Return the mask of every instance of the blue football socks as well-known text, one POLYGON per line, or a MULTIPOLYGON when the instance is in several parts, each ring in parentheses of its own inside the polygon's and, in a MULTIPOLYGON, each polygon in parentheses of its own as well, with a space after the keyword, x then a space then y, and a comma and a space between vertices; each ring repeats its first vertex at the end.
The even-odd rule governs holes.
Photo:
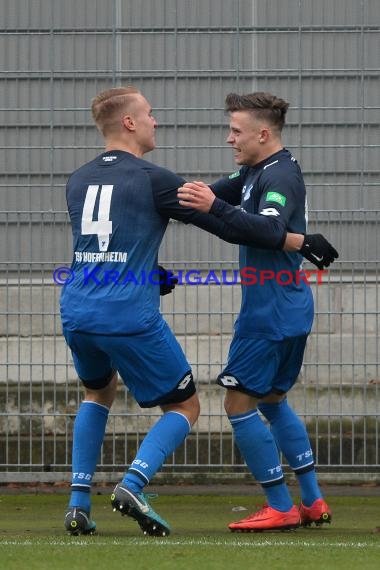
POLYGON ((269 506, 280 511, 285 512, 292 508, 293 502, 285 483, 276 443, 270 431, 266 426, 258 414, 257 410, 252 410, 246 413, 228 416, 233 429, 236 443, 247 464, 248 468, 256 479, 262 486, 268 502, 269 506))
POLYGON ((69 507, 79 507, 90 513, 91 503, 90 490, 93 477, 99 457, 104 437, 109 411, 108 407, 89 401, 83 401, 80 406, 74 424, 72 458, 72 474, 71 495, 69 503, 69 507))
POLYGON ((266 417, 270 424, 271 430, 279 448, 284 455, 290 466, 293 469, 299 483, 301 491, 301 500, 305 506, 311 506, 314 501, 322 496, 318 483, 314 466, 313 454, 310 442, 305 426, 301 420, 289 405, 286 398, 278 403, 262 403, 258 407, 262 414, 266 417))
POLYGON ((165 460, 184 440, 190 431, 191 427, 188 419, 182 413, 171 411, 164 414, 151 429, 147 434, 138 450, 135 458, 123 479, 122 483, 126 485, 130 490, 136 493, 140 493, 145 485, 147 485, 155 474, 161 467, 165 460))

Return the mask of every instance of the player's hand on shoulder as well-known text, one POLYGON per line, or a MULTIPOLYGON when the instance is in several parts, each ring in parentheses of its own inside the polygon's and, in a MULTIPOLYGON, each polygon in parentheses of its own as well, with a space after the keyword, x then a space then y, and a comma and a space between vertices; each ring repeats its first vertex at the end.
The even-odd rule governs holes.
POLYGON ((169 270, 166 270, 163 266, 159 265, 158 267, 159 271, 160 281, 160 295, 163 296, 172 293, 175 287, 178 282, 178 278, 174 276, 173 272, 169 270))
POLYGON ((318 269, 322 270, 327 267, 337 259, 339 255, 335 248, 334 248, 322 234, 305 234, 304 241, 299 251, 305 258, 318 267, 318 269))
POLYGON ((201 181, 194 181, 192 182, 188 182, 178 189, 177 195, 178 195, 180 206, 189 207, 205 213, 209 212, 216 197, 208 185, 201 181))

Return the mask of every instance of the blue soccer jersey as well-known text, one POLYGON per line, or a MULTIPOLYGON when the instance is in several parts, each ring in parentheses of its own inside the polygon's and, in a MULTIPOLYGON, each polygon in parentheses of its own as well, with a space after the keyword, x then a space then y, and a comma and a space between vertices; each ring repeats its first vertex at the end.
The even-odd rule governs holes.
POLYGON ((67 330, 103 334, 132 334, 146 330, 161 317, 159 310, 159 280, 157 254, 170 217, 193 224, 233 243, 255 243, 264 247, 281 248, 286 234, 284 226, 272 218, 257 215, 251 216, 237 210, 226 220, 218 215, 205 214, 179 206, 176 190, 186 181, 170 171, 123 151, 112 151, 103 153, 74 172, 68 180, 66 192, 68 208, 72 227, 74 256, 71 268, 75 279, 63 288, 61 299, 61 314, 63 327, 67 330))
MULTIPOLYGON (((300 269, 302 258, 300 254, 281 251, 270 251, 248 245, 240 245, 240 265, 242 288, 242 298, 241 309, 234 328, 238 336, 279 340, 309 333, 312 326, 314 310, 312 292, 304 274, 300 269)), ((305 234, 307 221, 306 191, 300 167, 289 151, 283 149, 253 167, 243 167, 237 172, 214 183, 212 187, 217 197, 210 212, 217 216, 223 215, 225 220, 234 215, 237 210, 236 205, 240 204, 240 213, 246 212, 248 216, 257 215, 282 225, 290 232, 305 234)))
POLYGON ((67 202, 72 227, 74 256, 71 268, 74 273, 74 280, 63 288, 61 299, 62 324, 65 329, 103 334, 128 334, 145 330, 158 318, 159 287, 143 280, 157 268, 157 252, 166 228, 166 222, 155 209, 148 171, 135 166, 139 161, 133 155, 119 151, 104 153, 72 174, 67 183, 67 202))

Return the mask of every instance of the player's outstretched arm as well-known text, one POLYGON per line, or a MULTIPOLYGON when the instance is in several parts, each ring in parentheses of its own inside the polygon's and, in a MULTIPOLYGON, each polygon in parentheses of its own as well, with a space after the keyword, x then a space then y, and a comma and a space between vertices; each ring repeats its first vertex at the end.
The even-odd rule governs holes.
MULTIPOLYGON (((283 250, 293 252, 297 251, 321 270, 329 266, 339 256, 336 250, 322 234, 298 234, 288 232, 283 246, 283 250)), ((210 188, 204 183, 200 181, 188 182, 178 189, 179 204, 184 207, 192 208, 204 213, 209 213, 216 199, 216 197, 210 188)))

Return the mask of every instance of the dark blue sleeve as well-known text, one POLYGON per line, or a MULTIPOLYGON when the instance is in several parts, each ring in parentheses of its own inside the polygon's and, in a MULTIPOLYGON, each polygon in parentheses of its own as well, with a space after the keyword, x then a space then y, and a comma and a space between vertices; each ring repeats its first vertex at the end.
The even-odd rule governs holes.
POLYGON ((231 232, 239 236, 238 241, 231 243, 238 243, 245 245, 267 249, 282 249, 286 238, 287 231, 285 223, 276 217, 255 214, 251 214, 240 208, 235 207, 220 199, 216 198, 209 213, 222 220, 227 225, 231 232))
POLYGON ((178 188, 184 184, 185 180, 171 172, 164 169, 158 169, 150 172, 153 196, 157 211, 164 217, 176 219, 186 224, 190 223, 213 234, 230 243, 246 245, 268 249, 282 249, 286 236, 286 230, 272 220, 261 216, 249 216, 253 218, 248 222, 246 213, 218 199, 214 201, 233 210, 234 214, 229 216, 220 215, 221 210, 207 214, 202 213, 190 208, 182 207, 179 203, 177 192, 178 188))
POLYGON ((241 200, 241 194, 246 172, 248 168, 243 166, 240 170, 233 173, 228 176, 222 178, 211 184, 210 186, 216 196, 222 200, 230 204, 235 206, 240 204, 241 200))
POLYGON ((260 178, 260 188, 261 194, 258 206, 258 213, 263 216, 269 217, 273 217, 284 225, 290 232, 301 233, 306 233, 305 207, 306 191, 301 171, 297 166, 288 167, 280 163, 271 166, 266 172, 265 170, 260 178))

